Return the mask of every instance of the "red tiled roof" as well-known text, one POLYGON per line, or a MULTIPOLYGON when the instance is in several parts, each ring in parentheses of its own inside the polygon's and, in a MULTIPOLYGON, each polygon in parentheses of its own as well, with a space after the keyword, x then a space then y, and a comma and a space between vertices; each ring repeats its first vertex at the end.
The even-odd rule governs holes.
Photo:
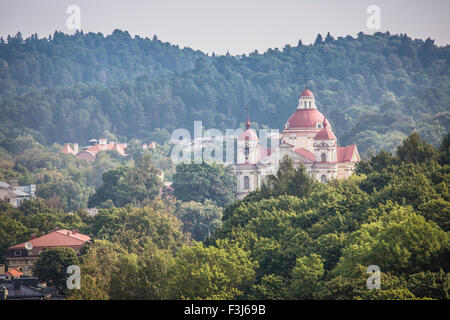
POLYGON ((247 129, 239 136, 238 140, 245 140, 254 141, 258 140, 258 137, 253 129, 247 129))
POLYGON ((10 275, 17 278, 21 276, 24 273, 14 268, 10 269, 7 269, 9 270, 5 273, 10 275))
POLYGON ((323 129, 315 136, 314 140, 336 140, 336 138, 334 134, 331 130, 323 129))
MULTIPOLYGON (((76 232, 64 229, 60 230, 54 231, 40 237, 32 239, 28 241, 33 245, 33 248, 63 247, 80 247, 84 243, 91 240, 89 236, 76 232)), ((25 242, 20 244, 9 247, 9 250, 21 249, 25 249, 25 242)))
POLYGON ((71 154, 76 155, 76 153, 70 145, 71 144, 65 144, 62 150, 61 151, 62 153, 67 154, 71 154))
POLYGON ((324 119, 323 114, 315 108, 313 109, 297 109, 290 117, 287 121, 290 125, 284 128, 288 128, 286 129, 308 127, 316 128, 316 123, 318 122, 322 123, 324 119))
POLYGON ((315 158, 313 153, 306 149, 301 147, 298 147, 294 149, 294 152, 303 157, 313 162, 315 161, 315 158))
POLYGON ((95 155, 100 151, 105 150, 107 151, 112 150, 117 151, 120 155, 125 156, 126 156, 126 154, 124 150, 127 146, 127 144, 126 143, 118 144, 114 142, 107 144, 97 144, 88 148, 89 149, 83 150, 89 152, 95 155))
POLYGON ((324 127, 324 128, 318 132, 314 138, 314 140, 336 140, 336 138, 330 127, 327 122, 326 117, 323 123, 324 127))
POLYGON ((337 156, 338 162, 350 162, 355 151, 356 145, 349 145, 351 146, 343 147, 338 147, 337 150, 337 156))

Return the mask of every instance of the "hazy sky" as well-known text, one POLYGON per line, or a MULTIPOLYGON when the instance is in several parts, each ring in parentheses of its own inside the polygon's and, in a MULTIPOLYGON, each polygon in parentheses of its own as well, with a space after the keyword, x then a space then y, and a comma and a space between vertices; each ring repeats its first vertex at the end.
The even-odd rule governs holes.
POLYGON ((106 36, 117 28, 129 31, 131 35, 139 35, 143 37, 152 37, 155 33, 160 40, 209 52, 238 54, 251 52, 257 49, 262 52, 269 48, 282 48, 285 44, 296 45, 300 38, 306 44, 313 42, 318 32, 324 36, 329 30, 333 36, 355 35, 359 32, 369 33, 388 30, 392 33, 405 33, 414 38, 432 38, 440 45, 450 44, 450 0, 327 0, 279 0, 273 1, 259 0, 70 0, 0 0, 0 35, 16 34, 20 30, 25 37, 36 32, 40 37, 47 36, 57 30, 67 33, 74 33, 65 25, 69 16, 66 12, 68 5, 78 5, 81 13, 81 29, 85 32, 101 32, 106 36), (381 10, 381 30, 371 30, 367 28, 366 21, 370 15, 366 11, 369 5, 377 5, 381 10))

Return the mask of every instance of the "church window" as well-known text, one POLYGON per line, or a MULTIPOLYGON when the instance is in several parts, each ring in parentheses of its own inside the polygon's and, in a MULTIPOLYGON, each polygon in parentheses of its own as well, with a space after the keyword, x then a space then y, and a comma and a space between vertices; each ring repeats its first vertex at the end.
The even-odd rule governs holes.
POLYGON ((249 178, 250 177, 246 176, 244 178, 244 189, 249 189, 249 178))
POLYGON ((326 156, 325 152, 324 154, 323 152, 321 156, 321 161, 324 162, 326 162, 327 161, 326 156))
POLYGON ((322 175, 321 178, 321 183, 326 183, 327 181, 326 175, 322 175))
POLYGON ((245 145, 244 152, 245 156, 248 156, 250 152, 249 147, 248 145, 245 145))

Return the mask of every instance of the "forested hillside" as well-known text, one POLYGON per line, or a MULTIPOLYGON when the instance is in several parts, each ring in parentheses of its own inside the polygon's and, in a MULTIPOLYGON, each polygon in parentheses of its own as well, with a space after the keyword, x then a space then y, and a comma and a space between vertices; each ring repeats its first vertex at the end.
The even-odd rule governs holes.
MULTIPOLYGON (((241 201, 228 200, 225 208, 220 208, 223 192, 201 193, 205 197, 192 199, 190 191, 179 190, 179 199, 158 196, 151 187, 146 197, 142 197, 142 184, 154 183, 153 167, 148 154, 135 158, 135 166, 121 167, 106 172, 103 176, 103 183, 92 200, 108 199, 95 216, 80 210, 68 215, 39 199, 27 200, 18 208, 13 208, 9 203, 0 201, 0 263, 4 261, 9 246, 26 241, 31 233, 41 234, 55 227, 79 230, 95 239, 82 249, 80 257, 72 256, 81 269, 81 290, 59 289, 73 299, 379 299, 432 299, 447 300, 450 296, 450 225, 449 221, 450 135, 446 136, 438 149, 428 144, 414 132, 398 147, 395 155, 382 151, 357 165, 356 173, 346 180, 333 180, 326 184, 319 183, 309 175, 303 165, 294 168, 291 158, 283 158, 279 171, 265 182, 262 188, 251 193, 241 201), (367 268, 376 264, 381 270, 381 290, 369 290, 367 268)), ((74 261, 63 262, 64 253, 59 248, 43 251, 35 270, 41 280, 64 284, 67 275, 50 271, 65 270, 74 261)), ((178 165, 174 181, 180 186, 188 179, 192 181, 192 190, 201 190, 218 182, 217 167, 204 164, 198 171, 178 165)), ((227 181, 226 172, 221 172, 221 182, 227 181)))
POLYGON ((381 148, 391 151, 415 129, 429 142, 437 146, 450 125, 450 47, 437 47, 432 40, 413 40, 407 36, 382 33, 335 39, 330 35, 318 37, 314 45, 287 46, 241 56, 211 56, 189 49, 182 49, 155 39, 131 38, 127 32, 117 30, 108 37, 94 33, 69 35, 57 33, 46 39, 39 39, 35 36, 24 40, 20 35, 0 41, 0 146, 4 147, 21 135, 31 134, 41 143, 46 144, 76 141, 85 142, 92 137, 107 136, 123 141, 133 138, 146 139, 155 128, 165 128, 170 131, 180 127, 192 129, 194 120, 201 120, 207 128, 237 128, 244 120, 245 110, 248 106, 252 120, 257 125, 280 129, 296 107, 299 93, 303 89, 306 78, 310 79, 309 86, 315 95, 318 107, 330 120, 341 144, 356 143, 362 155, 381 148))

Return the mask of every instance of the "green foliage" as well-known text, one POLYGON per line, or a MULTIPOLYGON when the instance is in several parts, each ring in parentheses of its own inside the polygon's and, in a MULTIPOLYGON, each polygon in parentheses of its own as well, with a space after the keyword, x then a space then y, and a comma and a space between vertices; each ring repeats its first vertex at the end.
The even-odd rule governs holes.
POLYGON ((168 298, 175 299, 236 299, 242 296, 252 282, 255 274, 254 269, 256 265, 250 258, 249 253, 235 245, 225 242, 220 242, 217 247, 213 246, 205 247, 202 243, 197 243, 191 247, 183 247, 181 251, 175 259, 174 263, 169 272, 169 277, 168 298))
POLYGON ((139 254, 143 252, 148 243, 152 243, 160 249, 169 250, 176 252, 186 240, 181 230, 181 223, 173 214, 170 208, 160 200, 156 199, 143 208, 128 206, 124 208, 113 208, 106 210, 102 210, 95 216, 89 232, 96 238, 118 242, 125 249, 129 252, 139 254))
POLYGON ((210 200, 206 200, 205 203, 201 203, 193 201, 187 202, 177 202, 175 211, 175 215, 183 222, 183 232, 191 234, 193 239, 197 241, 203 241, 210 237, 221 224, 222 212, 222 208, 218 207, 210 200))
POLYGON ((120 255, 127 253, 120 246, 119 244, 110 242, 105 240, 96 240, 83 248, 83 253, 80 257, 81 281, 81 288, 78 290, 72 290, 69 299, 78 300, 106 300, 110 298, 111 273, 113 273, 114 267, 119 260, 120 255))
POLYGON ((408 277, 407 286, 410 291, 417 297, 424 298, 429 298, 442 300, 446 300, 450 299, 450 274, 445 272, 442 269, 438 272, 433 272, 427 271, 414 274, 408 277))
POLYGON ((246 248, 258 265, 255 282, 251 291, 254 297, 280 299, 447 299, 450 243, 448 207, 449 195, 447 186, 449 181, 448 164, 442 165, 438 162, 446 153, 446 147, 435 149, 413 135, 401 145, 402 157, 381 151, 369 159, 358 164, 356 174, 348 179, 332 181, 325 185, 316 185, 299 194, 299 187, 294 182, 296 178, 294 172, 303 168, 294 168, 291 161, 285 157, 278 172, 269 181, 272 186, 250 194, 242 201, 231 204, 225 208, 223 225, 215 232, 214 238, 229 240, 246 248), (369 276, 365 271, 368 265, 378 265, 382 271, 381 290, 369 290, 365 282, 369 276), (420 161, 415 161, 411 156, 418 150, 428 150, 420 161), (276 291, 280 295, 274 295, 275 290, 284 282, 289 284, 289 291, 276 291), (422 273, 430 276, 427 281, 422 273))
MULTIPOLYGON (((3 116, 0 134, 13 139, 24 133, 32 134, 37 141, 46 144, 88 140, 108 133, 123 141, 134 139, 162 141, 168 136, 157 129, 191 128, 193 121, 201 119, 206 128, 237 128, 242 121, 242 101, 246 102, 255 122, 273 128, 280 128, 295 109, 297 96, 302 89, 305 77, 314 77, 308 84, 316 95, 319 108, 327 107, 327 116, 342 144, 357 143, 361 154, 383 148, 393 153, 400 140, 416 129, 428 143, 438 144, 449 127, 450 86, 448 76, 449 47, 437 47, 432 40, 412 39, 405 34, 377 33, 373 35, 360 34, 356 39, 350 36, 335 39, 332 35, 318 36, 313 45, 286 46, 281 50, 270 49, 263 53, 235 56, 208 56, 201 52, 137 36, 133 38, 125 31, 116 30, 110 35, 77 33, 69 36, 58 31, 48 38, 40 39, 36 36, 18 40, 14 37, 8 37, 8 42, 0 44, 0 109, 3 116)), ((11 145, 19 154, 23 145, 1 144, 7 151, 11 145)))
POLYGON ((182 201, 189 201, 204 202, 209 199, 213 201, 218 207, 223 207, 230 202, 235 199, 236 182, 236 178, 231 168, 216 164, 200 163, 202 164, 182 163, 177 165, 176 169, 176 173, 173 177, 173 181, 172 186, 174 190, 173 194, 178 199, 182 201))
POLYGON ((405 139, 401 145, 397 149, 397 153, 400 159, 405 162, 420 163, 426 161, 431 161, 436 160, 437 154, 437 150, 432 146, 428 144, 420 138, 420 136, 417 132, 413 132, 409 137, 405 139))
POLYGON ((282 300, 288 298, 288 286, 285 279, 283 277, 272 274, 262 276, 260 283, 253 285, 252 291, 251 298, 259 300, 282 300))
POLYGON ((136 165, 133 167, 122 166, 104 173, 102 178, 103 183, 89 199, 88 207, 93 207, 98 206, 111 199, 115 206, 121 207, 128 204, 139 205, 144 205, 156 197, 159 193, 162 186, 162 181, 158 176, 161 171, 152 165, 150 153, 135 159, 136 165))
POLYGON ((4 263, 7 253, 7 248, 14 245, 27 241, 33 233, 38 236, 55 228, 63 228, 71 230, 77 229, 83 231, 89 219, 83 212, 79 211, 69 215, 55 209, 47 207, 42 199, 36 199, 32 200, 25 200, 19 208, 13 208, 8 202, 0 201, 0 263, 4 263))
POLYGON ((313 254, 310 256, 306 256, 298 258, 295 266, 292 270, 292 278, 290 286, 290 294, 293 299, 312 299, 317 298, 317 292, 320 291, 320 287, 323 283, 324 270, 323 261, 320 255, 313 254))
MULTIPOLYGON (((0 202, 0 258, 3 262, 9 246, 26 241, 31 233, 40 234, 56 227, 82 230, 95 238, 95 242, 85 247, 81 257, 82 289, 71 292, 70 299, 231 299, 246 298, 271 299, 448 299, 449 279, 450 138, 447 132, 450 125, 449 47, 437 47, 432 40, 412 40, 408 36, 379 33, 334 39, 332 34, 318 35, 314 45, 292 47, 240 56, 209 56, 153 39, 131 38, 127 32, 117 30, 107 37, 94 33, 67 35, 57 32, 48 39, 8 37, 8 43, 0 42, 0 180, 18 179, 21 184, 37 184, 37 195, 45 200, 26 201, 17 209, 0 202), (301 165, 295 169, 290 159, 282 159, 279 171, 243 200, 233 202, 236 183, 230 170, 218 165, 194 164, 174 166, 168 158, 170 147, 167 143, 171 129, 191 127, 193 120, 202 120, 205 127, 222 129, 239 127, 242 123, 242 101, 246 103, 260 127, 280 128, 295 108, 297 95, 307 75, 315 77, 309 84, 316 96, 319 109, 327 108, 327 115, 341 144, 356 143, 365 160, 358 164, 355 175, 344 181, 332 181, 325 185, 316 183, 301 165), (100 152, 93 164, 60 153, 62 143, 87 140, 100 136, 129 142, 130 158, 122 158, 111 152, 100 152), (162 186, 157 167, 173 179, 174 194, 182 203, 157 198, 162 186), (380 265, 382 290, 368 290, 366 267, 371 264, 380 265), (103 208, 94 218, 78 210, 87 207, 89 198, 89 205, 103 208), (206 243, 190 245, 186 231, 199 241, 206 238, 208 228, 212 236, 206 243), (143 151, 140 146, 154 140, 159 144, 156 149, 143 151)), ((62 288, 64 265, 72 255, 53 251, 40 257, 49 261, 36 265, 42 277, 62 288)))
POLYGON ((281 160, 279 164, 279 168, 276 175, 269 175, 262 184, 261 189, 261 193, 262 197, 267 198, 274 196, 285 195, 289 194, 301 198, 306 196, 312 192, 318 185, 317 181, 307 173, 306 168, 302 163, 294 169, 294 167, 292 159, 285 155, 281 160))
POLYGON ((109 294, 110 299, 120 300, 137 299, 148 299, 153 300, 162 299, 167 286, 168 276, 168 271, 171 261, 171 252, 159 249, 154 245, 147 248, 142 257, 133 253, 121 255, 119 259, 115 264, 111 276, 109 294))
POLYGON ((62 247, 47 249, 42 251, 38 260, 34 263, 33 270, 33 274, 38 277, 40 281, 45 282, 50 286, 54 286, 63 292, 66 287, 66 281, 69 275, 67 273, 67 267, 71 265, 78 265, 78 259, 75 252, 72 248, 62 247))
POLYGON ((45 200, 47 206, 66 211, 73 211, 86 208, 89 197, 94 191, 95 188, 100 186, 103 172, 121 165, 120 161, 114 158, 114 152, 99 152, 95 162, 89 162, 79 159, 72 155, 68 155, 60 153, 62 147, 56 144, 50 147, 46 147, 37 143, 30 135, 26 136, 20 136, 15 139, 0 139, 0 143, 11 143, 11 147, 21 143, 25 140, 33 141, 33 143, 25 143, 21 154, 6 153, 6 159, 10 158, 10 161, 0 161, 0 181, 8 182, 11 179, 18 179, 20 185, 36 184, 37 189, 36 194, 45 200))
POLYGON ((434 222, 426 222, 423 216, 413 213, 411 209, 389 204, 374 210, 374 215, 379 217, 376 221, 369 224, 363 224, 360 229, 351 235, 338 264, 332 274, 352 275, 357 264, 372 265, 377 265, 385 272, 392 272, 399 275, 407 273, 411 274, 424 270, 436 271, 440 268, 447 268, 447 257, 450 235, 442 230, 434 222))

